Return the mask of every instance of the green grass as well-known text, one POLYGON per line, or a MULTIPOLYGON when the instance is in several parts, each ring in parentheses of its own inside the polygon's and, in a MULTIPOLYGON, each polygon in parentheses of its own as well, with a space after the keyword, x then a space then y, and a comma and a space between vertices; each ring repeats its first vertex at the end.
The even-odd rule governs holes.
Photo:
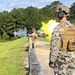
POLYGON ((27 40, 27 38, 21 38, 17 40, 15 40, 10 42, 0 43, 0 75, 25 75, 25 71, 24 66, 25 66, 24 61, 22 58, 23 57, 27 57, 27 53, 25 51, 25 47, 23 47, 25 44, 27 40), (23 53, 24 52, 26 53, 23 53))

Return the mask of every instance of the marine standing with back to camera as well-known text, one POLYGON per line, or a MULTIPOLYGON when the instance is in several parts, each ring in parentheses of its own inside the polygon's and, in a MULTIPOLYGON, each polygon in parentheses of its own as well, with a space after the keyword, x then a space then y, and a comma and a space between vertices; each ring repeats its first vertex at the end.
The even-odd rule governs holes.
POLYGON ((67 19, 68 15, 69 17, 70 11, 68 7, 64 5, 60 5, 59 7, 58 5, 55 11, 56 21, 60 22, 59 23, 54 29, 54 31, 53 31, 51 40, 50 45, 50 49, 49 62, 49 66, 54 69, 54 75, 74 75, 75 67, 75 53, 74 55, 75 51, 75 34, 74 36, 75 32, 75 28, 74 25, 71 24, 67 19))

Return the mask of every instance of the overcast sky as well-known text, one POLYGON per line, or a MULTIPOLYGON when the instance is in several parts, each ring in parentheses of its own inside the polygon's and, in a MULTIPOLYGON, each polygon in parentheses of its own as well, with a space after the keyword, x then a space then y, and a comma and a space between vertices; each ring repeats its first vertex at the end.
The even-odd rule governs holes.
MULTIPOLYGON (((10 11, 14 8, 27 8, 29 6, 33 6, 38 8, 42 8, 45 7, 45 6, 50 4, 54 1, 56 0, 0 0, 0 12, 5 10, 10 11)), ((59 0, 60 2, 69 7, 72 5, 73 2, 74 4, 75 0, 59 0)))

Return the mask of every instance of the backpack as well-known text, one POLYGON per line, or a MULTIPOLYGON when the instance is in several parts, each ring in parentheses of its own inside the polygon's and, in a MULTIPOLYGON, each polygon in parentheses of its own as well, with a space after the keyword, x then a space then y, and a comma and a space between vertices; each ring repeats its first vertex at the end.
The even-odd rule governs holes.
POLYGON ((72 27, 66 27, 65 25, 61 24, 60 24, 64 29, 64 33, 62 35, 61 41, 61 45, 60 50, 72 51, 75 50, 75 26, 73 24, 72 27))

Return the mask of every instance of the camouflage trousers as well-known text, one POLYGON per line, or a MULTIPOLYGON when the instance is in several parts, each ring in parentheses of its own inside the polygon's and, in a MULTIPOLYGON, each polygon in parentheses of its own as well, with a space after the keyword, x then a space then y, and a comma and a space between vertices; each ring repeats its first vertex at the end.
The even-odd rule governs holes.
POLYGON ((54 75, 73 75, 73 71, 75 70, 75 58, 74 58, 70 55, 66 56, 57 56, 57 58, 54 64, 54 75))

